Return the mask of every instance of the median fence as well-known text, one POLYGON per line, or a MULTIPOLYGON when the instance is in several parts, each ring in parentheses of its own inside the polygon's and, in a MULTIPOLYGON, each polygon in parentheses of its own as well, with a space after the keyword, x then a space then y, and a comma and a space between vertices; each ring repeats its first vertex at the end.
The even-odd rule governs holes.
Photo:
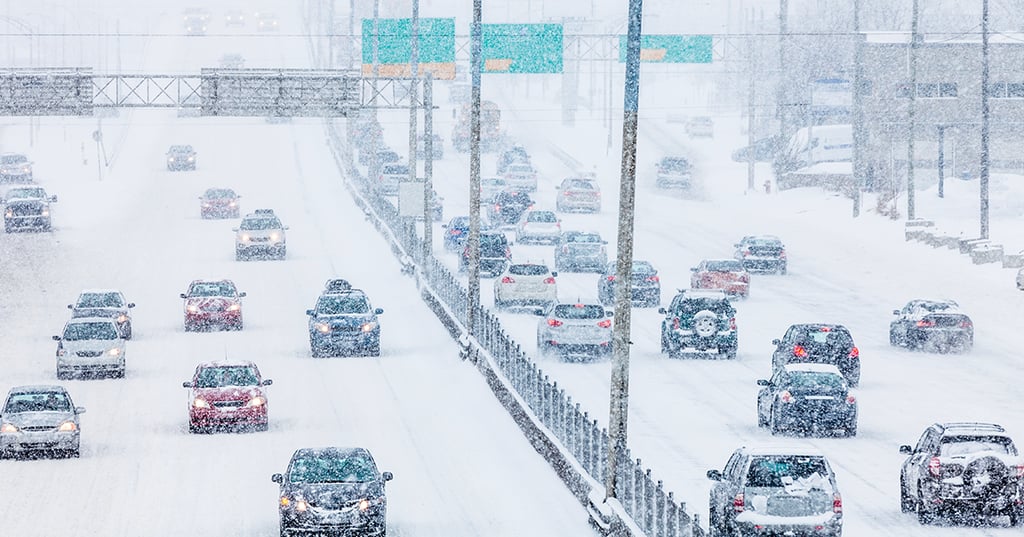
POLYGON ((550 463, 569 488, 588 509, 595 526, 605 534, 656 537, 704 537, 696 516, 687 515, 685 504, 676 500, 640 461, 627 451, 618 465, 619 499, 605 502, 603 485, 607 477, 608 431, 541 370, 503 328, 498 317, 482 306, 475 314, 473 331, 467 331, 468 292, 461 282, 436 258, 422 255, 424 246, 413 220, 402 217, 390 198, 377 195, 353 162, 352 151, 338 122, 327 120, 328 142, 350 193, 368 218, 389 241, 393 251, 408 272, 416 277, 424 299, 463 348, 463 358, 473 361, 485 376, 498 398, 514 417, 535 447, 550 463))

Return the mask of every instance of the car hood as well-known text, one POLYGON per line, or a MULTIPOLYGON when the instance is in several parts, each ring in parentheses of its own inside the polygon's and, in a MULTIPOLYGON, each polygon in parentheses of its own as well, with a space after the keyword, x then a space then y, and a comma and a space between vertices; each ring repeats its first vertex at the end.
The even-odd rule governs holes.
POLYGON ((254 397, 259 396, 264 396, 263 392, 259 387, 253 386, 222 386, 224 387, 200 388, 193 388, 193 396, 200 397, 208 402, 227 401, 248 401, 254 397))
POLYGON ((333 327, 349 327, 362 325, 363 323, 376 321, 376 316, 369 314, 347 314, 329 315, 319 314, 311 318, 316 322, 328 323, 333 327))
POLYGON ((34 427, 51 427, 55 428, 65 421, 74 420, 75 414, 67 412, 38 411, 32 412, 8 413, 3 415, 3 421, 13 424, 19 428, 34 427))
POLYGON ((118 338, 111 340, 63 340, 60 342, 62 346, 68 353, 83 352, 97 352, 102 353, 113 348, 120 348, 123 352, 125 345, 123 339, 118 338))
POLYGON ((282 486, 282 493, 294 496, 300 496, 314 507, 337 509, 348 507, 355 507, 355 503, 364 498, 374 498, 382 496, 384 492, 384 488, 380 480, 362 483, 287 483, 282 486))

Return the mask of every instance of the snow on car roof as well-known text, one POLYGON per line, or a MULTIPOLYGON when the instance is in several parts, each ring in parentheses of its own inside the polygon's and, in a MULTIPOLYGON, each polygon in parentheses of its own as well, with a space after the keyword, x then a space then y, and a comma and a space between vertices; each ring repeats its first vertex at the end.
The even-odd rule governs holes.
POLYGON ((247 360, 229 359, 225 358, 216 360, 204 361, 197 364, 197 368, 200 367, 204 368, 211 367, 256 367, 256 365, 253 361, 247 360))
POLYGON ((783 366, 787 372, 807 372, 830 373, 841 376, 843 375, 838 368, 833 364, 815 363, 790 363, 783 366))
POLYGON ((778 444, 764 444, 753 446, 745 447, 746 452, 751 455, 779 455, 802 456, 818 456, 825 457, 824 453, 816 448, 799 444, 780 443, 778 444))
POLYGON ((116 289, 108 288, 90 288, 81 290, 79 294, 95 294, 116 293, 120 293, 121 291, 116 289))
POLYGON ((67 393, 64 387, 57 385, 23 385, 21 386, 12 387, 9 391, 10 394, 21 393, 44 393, 48 392, 63 393, 67 393))
POLYGON ((696 298, 719 299, 728 299, 728 295, 723 290, 701 289, 680 289, 679 292, 683 294, 684 298, 696 298))

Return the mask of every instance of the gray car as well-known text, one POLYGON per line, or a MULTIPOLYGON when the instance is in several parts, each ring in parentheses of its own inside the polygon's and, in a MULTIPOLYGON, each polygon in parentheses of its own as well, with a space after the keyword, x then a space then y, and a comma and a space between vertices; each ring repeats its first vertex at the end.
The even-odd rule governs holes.
POLYGON ((602 271, 608 262, 607 247, 607 241, 602 239, 599 233, 586 231, 564 231, 555 246, 554 259, 556 270, 571 272, 593 272, 598 273, 602 271))
POLYGON ((107 317, 73 318, 67 322, 61 335, 54 335, 53 339, 57 341, 56 360, 56 372, 59 379, 69 378, 73 374, 109 374, 122 379, 125 373, 125 340, 119 330, 114 319, 107 317))
POLYGON ((15 455, 48 454, 78 457, 80 452, 80 428, 79 417, 86 409, 74 406, 70 396, 62 386, 52 385, 31 385, 12 388, 8 393, 4 406, 0 413, 0 459, 15 455))
POLYGON ((558 303, 545 310, 536 310, 542 317, 537 326, 537 345, 539 354, 556 353, 562 358, 579 360, 599 358, 611 355, 612 325, 611 313, 599 304, 571 303, 558 303))

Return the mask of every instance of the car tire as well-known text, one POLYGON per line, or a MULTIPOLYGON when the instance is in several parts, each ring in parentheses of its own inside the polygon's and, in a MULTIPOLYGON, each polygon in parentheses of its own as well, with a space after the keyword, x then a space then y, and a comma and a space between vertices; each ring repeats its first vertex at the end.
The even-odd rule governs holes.
POLYGON ((112 377, 114 378, 118 378, 123 379, 125 376, 125 372, 126 372, 124 367, 121 367, 121 368, 113 373, 112 377))
POLYGON ((69 449, 65 454, 67 458, 80 458, 80 448, 78 447, 74 447, 76 448, 69 449))
POLYGON ((367 350, 367 355, 373 357, 379 357, 380 355, 380 348, 379 344, 369 347, 367 350))
POLYGON ((915 511, 915 503, 912 497, 907 493, 906 486, 904 479, 901 476, 900 483, 900 508, 902 513, 907 513, 915 511))
POLYGON ((1014 527, 1024 525, 1024 507, 1016 507, 1011 506, 1008 510, 1007 514, 1009 519, 1009 523, 1011 527, 1014 527))
POLYGON ((757 414, 758 426, 760 428, 764 428, 769 426, 769 420, 758 410, 757 414))
POLYGON ((205 430, 197 425, 193 423, 190 422, 188 427, 189 433, 194 434, 200 434, 204 432, 205 432, 205 430))
POLYGON ((851 423, 848 423, 844 429, 845 437, 855 437, 857 434, 857 430, 858 426, 856 421, 852 421, 851 423))
POLYGON ((918 521, 920 525, 929 525, 933 523, 935 518, 935 513, 928 509, 924 501, 919 496, 915 503, 915 508, 918 521))
POLYGON ((787 269, 786 265, 783 265, 779 271, 779 274, 784 275, 788 274, 787 273, 787 269))
POLYGON ((773 407, 769 419, 769 430, 773 436, 781 434, 782 429, 777 415, 773 407))
MULTIPOLYGON (((737 356, 737 350, 734 346, 726 349, 724 353, 726 359, 731 360, 735 360, 737 356)), ((720 357, 723 353, 720 349, 719 353, 720 357)))
POLYGON ((56 371, 56 376, 58 380, 66 380, 71 378, 70 372, 58 367, 56 371))
POLYGON ((257 432, 264 432, 268 431, 269 427, 269 423, 259 423, 253 428, 257 432))
POLYGON ((896 334, 895 330, 891 327, 889 331, 889 340, 890 346, 899 347, 899 339, 896 334))
POLYGON ((132 330, 131 325, 128 325, 125 330, 124 335, 124 339, 129 340, 133 339, 132 338, 132 330))

